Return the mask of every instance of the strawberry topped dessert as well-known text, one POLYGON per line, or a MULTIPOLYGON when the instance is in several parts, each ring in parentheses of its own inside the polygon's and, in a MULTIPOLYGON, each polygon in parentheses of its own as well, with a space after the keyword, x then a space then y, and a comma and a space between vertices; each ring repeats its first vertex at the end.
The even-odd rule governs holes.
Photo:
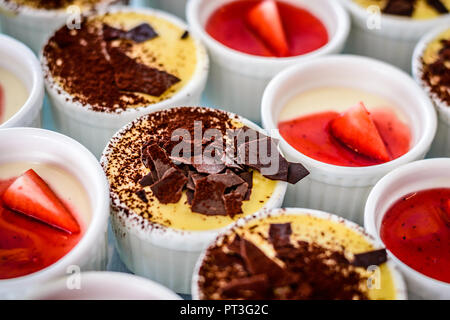
POLYGON ((288 57, 302 55, 317 50, 328 43, 329 36, 325 26, 320 20, 307 10, 281 1, 267 0, 239 0, 225 4, 214 12, 209 18, 206 25, 206 31, 216 40, 228 47, 247 54, 270 57, 288 57))
POLYGON ((87 198, 78 182, 69 174, 57 168, 45 165, 31 165, 37 170, 29 169, 14 178, 10 174, 22 171, 28 164, 23 164, 8 164, 0 166, 0 279, 8 279, 23 276, 40 270, 54 263, 69 252, 79 241, 84 232, 84 222, 81 216, 86 214, 89 209, 84 206, 87 198), (59 194, 70 190, 74 190, 71 195, 59 194), (41 172, 48 180, 44 180, 36 171, 41 172), (59 184, 61 188, 53 188, 59 184))
POLYGON ((335 165, 353 167, 368 166, 380 164, 396 159, 409 151, 411 142, 411 133, 409 127, 403 120, 401 115, 389 103, 378 97, 367 93, 345 88, 329 88, 309 91, 301 94, 288 103, 281 115, 279 126, 280 133, 291 146, 305 155, 319 161, 335 165), (364 98, 372 108, 368 108, 364 102, 360 102, 351 108, 351 104, 356 98, 364 98))

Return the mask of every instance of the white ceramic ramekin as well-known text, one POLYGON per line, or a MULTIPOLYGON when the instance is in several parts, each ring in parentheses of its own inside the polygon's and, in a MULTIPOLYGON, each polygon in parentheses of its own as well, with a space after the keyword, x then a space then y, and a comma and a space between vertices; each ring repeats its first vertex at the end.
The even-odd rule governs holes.
MULTIPOLYGON (((192 280, 192 300, 199 300, 200 296, 199 285, 199 274, 207 249, 213 246, 227 235, 233 233, 235 229, 243 226, 253 220, 258 219, 276 216, 286 215, 291 216, 306 215, 339 223, 343 223, 347 227, 362 235, 364 238, 376 248, 382 248, 380 244, 361 227, 354 223, 332 214, 321 211, 301 208, 283 208, 279 209, 274 209, 265 211, 257 215, 241 218, 232 225, 223 230, 213 241, 209 243, 207 248, 203 251, 196 264, 192 280)), ((402 275, 399 273, 392 260, 388 259, 387 264, 391 273, 396 291, 396 300, 407 300, 407 290, 402 275)))
POLYGON ((450 29, 450 21, 433 30, 426 34, 420 41, 415 48, 412 60, 412 72, 416 81, 426 92, 433 102, 438 114, 438 127, 437 132, 429 153, 428 156, 433 157, 450 157, 450 107, 446 102, 441 100, 435 93, 431 92, 430 88, 426 82, 422 79, 423 71, 423 67, 421 58, 429 43, 436 39, 443 32, 450 29))
POLYGON ((41 113, 44 96, 44 90, 43 79, 40 65, 37 59, 30 49, 18 41, 8 36, 0 34, 0 67, 13 73, 25 86, 28 91, 29 96, 25 103, 18 112, 4 123, 0 124, 0 128, 17 127, 41 127, 41 113))
MULTIPOLYGON (((209 61, 206 50, 200 41, 196 40, 197 54, 197 65, 193 75, 189 82, 169 99, 153 104, 137 108, 130 108, 125 111, 111 112, 102 112, 94 111, 89 105, 85 106, 76 101, 53 80, 46 66, 45 57, 41 57, 45 75, 45 84, 50 100, 56 129, 61 132, 77 140, 87 147, 95 156, 99 157, 105 146, 114 133, 123 126, 141 115, 149 113, 153 111, 180 105, 195 105, 199 104, 205 86, 208 73, 209 61)), ((138 9, 123 7, 114 7, 107 12, 138 12, 143 14, 154 15, 164 18, 177 25, 183 29, 187 29, 186 24, 178 18, 170 14, 158 10, 138 8, 138 9)))
MULTIPOLYGON (((179 293, 185 294, 190 293, 191 278, 194 266, 201 252, 222 229, 203 231, 180 231, 161 225, 152 223, 138 215, 132 213, 128 215, 124 209, 125 205, 119 200, 117 195, 112 192, 111 220, 119 256, 128 268, 136 274, 156 281, 179 293)), ((278 182, 271 197, 261 210, 281 207, 288 183, 278 182)), ((100 162, 105 169, 108 163, 108 158, 112 145, 107 145, 100 162)), ((238 118, 243 124, 256 130, 262 130, 257 125, 243 118, 238 118)), ((113 137, 112 141, 116 140, 139 119, 124 127, 113 137)))
POLYGON ((211 59, 211 70, 206 92, 206 97, 211 105, 223 107, 227 111, 237 113, 255 122, 260 122, 260 108, 262 95, 266 86, 273 76, 285 68, 294 64, 306 61, 312 58, 341 51, 348 35, 350 22, 347 14, 338 2, 331 0, 317 0, 313 1, 299 0, 282 0, 285 2, 303 7, 318 17, 325 25, 329 34, 329 43, 320 49, 304 55, 286 58, 276 58, 260 57, 239 52, 223 45, 211 37, 205 30, 205 25, 210 15, 224 4, 235 0, 190 0, 187 6, 187 18, 192 32, 200 37, 208 49, 211 59))
POLYGON ((116 272, 86 272, 58 279, 50 282, 35 290, 25 298, 32 300, 181 300, 181 298, 170 290, 157 283, 147 279, 128 274, 116 272))
POLYGON ((148 6, 157 8, 170 13, 174 14, 183 19, 185 19, 186 5, 187 1, 189 0, 146 0, 145 2, 148 6))
MULTIPOLYGON (((380 228, 384 215, 393 204, 407 194, 418 191, 436 188, 449 188, 450 184, 450 159, 446 158, 437 158, 418 161, 403 166, 393 171, 381 179, 372 190, 366 204, 364 220, 364 225, 368 232, 381 242, 380 233, 380 228)), ((447 283, 433 279, 415 270, 405 264, 388 250, 388 252, 393 261, 397 264, 404 275, 408 284, 408 287, 411 292, 426 299, 450 299, 450 283, 447 283)))
MULTIPOLYGON (((3 32, 21 41, 31 48, 35 53, 39 53, 43 45, 51 33, 62 25, 68 20, 86 12, 73 8, 67 10, 53 10, 37 9, 22 5, 18 6, 11 1, 0 0, 0 24, 3 32)), ((98 6, 100 8, 120 1, 114 0, 100 0, 98 6)))
POLYGON ((416 45, 419 40, 426 32, 442 24, 450 22, 450 15, 448 14, 437 18, 426 20, 414 20, 414 19, 383 14, 380 12, 376 13, 372 10, 367 10, 352 0, 340 0, 352 15, 352 26, 346 49, 350 53, 358 54, 375 58, 388 62, 409 72, 411 67, 410 60, 416 45), (372 26, 379 24, 379 29, 372 26))
POLYGON ((306 64, 300 64, 285 70, 274 78, 268 86, 264 94, 262 104, 262 115, 263 125, 266 130, 279 139, 281 148, 288 160, 304 164, 311 173, 301 184, 288 187, 285 203, 286 206, 305 207, 332 212, 358 223, 362 224, 364 205, 370 190, 381 177, 398 166, 424 157, 430 146, 436 131, 436 113, 429 99, 410 76, 398 69, 385 63, 368 58, 348 55, 321 57, 306 64), (412 147, 408 153, 392 161, 379 165, 367 167, 346 167, 333 165, 320 162, 305 155, 296 150, 281 137, 278 130, 278 119, 280 112, 289 100, 301 93, 312 88, 329 87, 348 87, 367 91, 385 98, 393 103, 402 111, 409 121, 412 134, 412 147))
POLYGON ((25 128, 0 129, 0 163, 22 162, 26 161, 53 164, 63 169, 78 179, 88 194, 91 206, 92 217, 88 227, 80 242, 67 254, 55 263, 46 268, 34 273, 21 277, 4 280, 0 280, 0 299, 21 298, 30 290, 53 278, 62 276, 70 272, 72 266, 79 266, 81 271, 102 270, 106 268, 107 252, 107 227, 109 208, 109 195, 108 184, 101 167, 93 155, 85 148, 75 141, 63 135, 54 132, 41 129, 25 128))

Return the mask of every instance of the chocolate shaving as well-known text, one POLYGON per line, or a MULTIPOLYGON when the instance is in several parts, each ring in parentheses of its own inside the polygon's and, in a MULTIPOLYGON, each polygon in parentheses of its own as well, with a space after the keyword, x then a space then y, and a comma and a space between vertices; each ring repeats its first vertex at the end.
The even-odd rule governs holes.
POLYGON ((148 201, 148 199, 147 199, 145 190, 138 190, 136 193, 136 194, 143 202, 147 203, 148 201))
POLYGON ((380 265, 386 262, 387 260, 387 253, 385 249, 378 249, 380 250, 376 250, 359 254, 354 254, 354 260, 350 263, 353 265, 359 267, 368 268, 369 266, 376 265, 380 265))
POLYGON ((153 193, 159 201, 163 204, 173 203, 177 203, 181 198, 183 189, 187 182, 187 178, 182 171, 176 168, 171 168, 165 172, 164 176, 150 187, 153 193))
POLYGON ((179 78, 164 71, 159 70, 140 63, 128 56, 118 48, 109 48, 108 53, 110 58, 110 62, 114 70, 114 79, 116 84, 119 89, 125 91, 145 93, 154 96, 160 96, 172 86, 180 81, 179 78))
POLYGON ((242 209, 242 205, 243 197, 240 193, 236 192, 231 192, 231 193, 223 195, 224 204, 225 210, 226 215, 233 217, 238 214, 243 213, 242 209))
POLYGON ((180 38, 183 40, 188 38, 189 36, 189 31, 187 30, 185 30, 180 38))
POLYGON ((444 14, 449 13, 449 11, 445 5, 439 0, 427 0, 427 4, 429 5, 438 11, 439 13, 444 14))
POLYGON ((154 174, 151 172, 150 172, 141 179, 140 178, 139 184, 143 187, 145 187, 150 186, 156 182, 155 177, 154 179, 154 174))
POLYGON ((210 181, 208 176, 197 181, 196 187, 194 192, 194 196, 191 209, 194 212, 201 213, 207 215, 226 215, 226 210, 223 197, 226 188, 225 184, 219 181, 210 181))
POLYGON ((407 16, 411 17, 413 13, 414 9, 415 1, 417 0, 389 0, 385 7, 382 11, 383 13, 396 15, 407 16))
POLYGON ((226 284, 223 288, 220 289, 220 293, 225 297, 229 296, 230 297, 241 296, 246 299, 250 299, 259 300, 264 298, 269 287, 269 282, 267 276, 264 274, 256 275, 244 278, 237 279, 233 279, 230 283, 226 284))
POLYGON ((274 246, 275 247, 282 247, 290 244, 290 237, 292 233, 291 224, 292 223, 287 223, 283 224, 271 224, 269 230, 269 239, 274 246))
POLYGON ((143 23, 133 28, 128 31, 117 29, 106 24, 103 25, 103 38, 108 41, 110 40, 123 39, 131 40, 137 43, 140 43, 145 41, 150 40, 158 36, 155 30, 147 23, 143 23))
POLYGON ((253 171, 245 171, 239 174, 239 175, 247 184, 248 188, 244 198, 244 200, 249 200, 250 198, 253 185, 253 171))

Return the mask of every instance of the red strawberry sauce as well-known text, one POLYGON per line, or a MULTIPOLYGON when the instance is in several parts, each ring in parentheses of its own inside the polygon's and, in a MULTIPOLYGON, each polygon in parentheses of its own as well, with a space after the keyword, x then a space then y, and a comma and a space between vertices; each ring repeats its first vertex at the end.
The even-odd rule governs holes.
MULTIPOLYGON (((206 26, 206 30, 212 37, 226 46, 238 51, 254 55, 272 57, 276 56, 268 47, 248 26, 246 22, 247 15, 251 8, 258 4, 262 0, 241 0, 228 3, 217 10, 209 17, 206 26)), ((320 48, 328 43, 329 37, 325 26, 319 19, 306 10, 283 2, 277 1, 277 3, 286 36, 289 46, 289 54, 286 56, 295 56, 305 54, 320 48)))
POLYGON ((445 282, 450 283, 450 208, 449 204, 450 196, 450 188, 441 188, 422 191, 404 196, 393 205, 384 216, 381 227, 380 235, 387 248, 398 258, 412 268, 432 278, 445 282))
POLYGON ((83 234, 83 226, 82 232, 72 235, 54 228, 48 226, 24 215, 13 212, 4 207, 2 200, 2 195, 8 187, 15 179, 8 180, 0 180, 0 279, 8 279, 27 275, 40 270, 56 262, 70 251, 80 240, 83 234))
MULTIPOLYGON (((369 166, 383 163, 382 161, 370 158, 354 151, 336 139, 331 133, 329 127, 330 122, 339 116, 339 112, 329 111, 304 116, 288 121, 280 122, 278 126, 282 137, 294 148, 307 156, 319 161, 326 163, 340 166, 355 167, 369 166)), ((399 119, 392 110, 382 108, 371 111, 371 115, 380 134, 387 148, 392 160, 401 156, 409 151, 411 140, 411 135, 409 127, 399 119)))

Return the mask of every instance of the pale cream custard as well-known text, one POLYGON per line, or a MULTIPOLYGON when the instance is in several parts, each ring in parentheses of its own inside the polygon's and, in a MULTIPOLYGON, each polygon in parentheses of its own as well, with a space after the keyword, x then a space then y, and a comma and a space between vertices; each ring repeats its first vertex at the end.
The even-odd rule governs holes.
POLYGON ((13 115, 17 113, 27 100, 29 95, 29 93, 22 81, 16 77, 13 73, 5 69, 0 67, 0 125, 10 119, 13 115))
POLYGON ((376 250, 365 234, 359 229, 349 226, 343 221, 333 220, 327 216, 321 217, 301 212, 283 213, 282 209, 280 214, 270 214, 266 217, 252 219, 218 239, 214 245, 208 248, 199 273, 200 299, 367 299, 397 299, 397 295, 392 270, 386 263, 386 251, 376 250), (360 262, 361 255, 365 253, 366 263, 373 265, 369 267, 360 262))
POLYGON ((358 4, 365 8, 372 6, 378 6, 383 12, 397 15, 402 16, 408 16, 414 19, 422 20, 435 18, 443 14, 447 13, 450 8, 450 0, 445 0, 433 1, 440 3, 439 7, 434 6, 429 3, 431 1, 423 0, 398 0, 394 1, 384 0, 353 0, 358 4), (447 10, 447 12, 443 11, 447 10))
POLYGON ((257 212, 268 204, 279 190, 279 180, 295 183, 308 173, 300 164, 288 163, 284 158, 276 173, 268 174, 255 163, 252 168, 227 154, 221 152, 222 143, 233 132, 256 132, 244 126, 238 119, 222 111, 204 108, 184 107, 158 112, 139 118, 119 133, 112 139, 103 156, 101 162, 110 183, 113 212, 122 211, 131 218, 135 215, 140 216, 154 225, 160 225, 174 229, 195 231, 219 229, 242 217, 257 212), (170 138, 180 129, 189 135, 181 140, 170 138), (190 149, 183 157, 178 155, 178 148, 181 144, 190 149), (208 138, 208 129, 212 129, 224 136, 208 138), (217 157, 207 156, 212 147, 217 157), (196 155, 202 155, 201 162, 196 162, 196 155), (293 173, 297 174, 294 180, 288 177, 293 173), (201 150, 192 152, 191 145, 201 150), (195 130, 200 123, 200 131, 195 130), (200 137, 194 137, 200 132, 200 137))
POLYGON ((156 103, 170 98, 185 87, 193 77, 200 59, 207 59, 200 47, 185 29, 161 15, 124 11, 91 17, 84 22, 80 30, 69 30, 64 27, 56 32, 44 49, 44 54, 48 75, 78 102, 97 111, 116 112, 156 103))

